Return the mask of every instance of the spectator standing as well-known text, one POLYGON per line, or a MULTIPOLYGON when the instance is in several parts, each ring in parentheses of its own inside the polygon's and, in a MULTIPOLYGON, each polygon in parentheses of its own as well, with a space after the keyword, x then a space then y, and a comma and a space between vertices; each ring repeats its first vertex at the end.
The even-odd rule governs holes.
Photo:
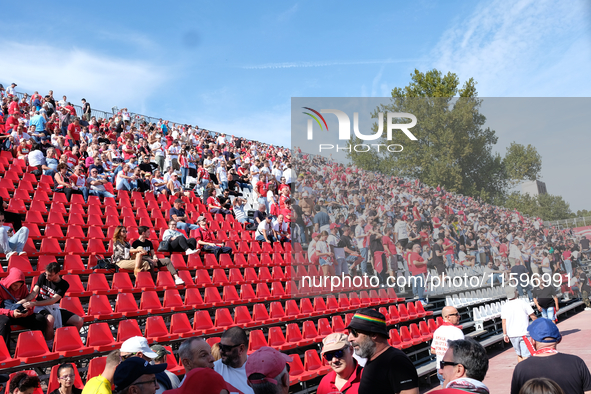
POLYGON ((411 281, 413 296, 418 297, 419 301, 424 305, 426 305, 424 297, 424 293, 427 271, 427 264, 424 259, 420 255, 420 244, 408 244, 407 247, 412 246, 412 248, 407 258, 409 270, 412 277, 411 281))
POLYGON ((460 315, 457 309, 451 306, 447 306, 442 309, 443 324, 438 328, 437 328, 433 334, 433 339, 431 345, 431 353, 436 355, 436 361, 437 375, 443 387, 445 379, 443 375, 439 372, 442 368, 440 364, 441 361, 444 357, 448 349, 448 341, 453 340, 464 339, 463 331, 458 326, 460 319, 460 315))
POLYGON ((292 361, 292 357, 278 351, 270 347, 264 346, 256 351, 248 358, 245 368, 248 384, 253 390, 255 394, 288 394, 290 389, 288 362, 292 361))
POLYGON ((388 345, 389 336, 384 315, 372 309, 359 309, 353 317, 348 327, 349 333, 348 338, 358 356, 367 359, 361 379, 358 391, 361 394, 388 393, 419 394, 417 372, 413 364, 405 353, 388 345))
POLYGON ((317 390, 317 394, 328 394, 338 392, 349 394, 357 394, 361 378, 361 374, 362 368, 353 356, 354 352, 352 347, 348 340, 347 335, 340 333, 334 333, 327 336, 323 339, 322 355, 331 368, 330 372, 322 378, 317 390))
POLYGON ((452 340, 448 341, 448 349, 440 362, 439 372, 444 378, 443 387, 449 389, 456 389, 465 392, 483 394, 489 393, 488 389, 482 382, 486 375, 489 364, 488 356, 484 347, 472 338, 452 340))
POLYGON ((527 334, 529 319, 536 320, 536 316, 530 305, 521 299, 517 298, 517 293, 515 288, 506 284, 505 289, 507 296, 507 302, 501 307, 501 315, 504 340, 507 343, 511 342, 517 354, 518 361, 519 363, 531 355, 526 345, 524 338, 527 334))
MULTIPOLYGON (((156 394, 162 394, 166 390, 174 389, 179 388, 180 382, 177 376, 168 370, 163 370, 164 374, 168 377, 168 381, 165 379, 158 379, 160 374, 156 375, 158 383, 160 387, 156 392, 156 394), (170 382, 170 388, 165 386, 170 382)), ((167 355, 172 354, 164 346, 160 345, 153 345, 150 349, 158 355, 154 360, 154 365, 162 364, 166 364, 167 355)))
POLYGON ((83 98, 81 99, 82 105, 82 109, 83 113, 82 116, 85 121, 88 122, 91 120, 91 107, 89 103, 83 98))
POLYGON ((231 385, 244 394, 254 394, 253 389, 248 385, 245 365, 247 361, 248 341, 245 331, 239 327, 231 327, 222 334, 220 342, 221 359, 214 363, 214 370, 224 377, 225 382, 231 385))
POLYGON ((540 318, 533 322, 528 328, 532 344, 532 356, 517 365, 514 370, 511 385, 511 394, 519 394, 521 388, 527 381, 533 378, 549 378, 558 384, 566 394, 583 394, 591 391, 591 375, 585 363, 580 357, 559 352, 557 346, 562 338, 558 327, 549 319, 540 318))
POLYGON ((167 363, 153 365, 138 357, 132 357, 121 362, 117 367, 114 374, 113 380, 119 394, 154 394, 160 388, 156 376, 157 373, 163 373, 167 366, 167 363))
POLYGON ((541 312, 543 318, 549 319, 555 322, 557 321, 556 313, 559 311, 559 302, 554 287, 548 285, 541 279, 539 288, 534 290, 534 297, 533 299, 537 309, 541 312))

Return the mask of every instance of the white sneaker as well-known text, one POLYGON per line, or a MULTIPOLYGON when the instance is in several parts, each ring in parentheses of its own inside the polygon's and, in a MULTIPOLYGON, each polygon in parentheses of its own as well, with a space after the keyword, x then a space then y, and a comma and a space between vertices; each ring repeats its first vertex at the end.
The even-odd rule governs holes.
POLYGON ((421 304, 424 306, 428 305, 428 303, 424 301, 420 300, 421 304))
POLYGON ((175 284, 178 285, 184 285, 185 283, 180 277, 176 279, 175 280, 175 284))
POLYGON ((591 308, 587 307, 583 310, 587 311, 591 311, 591 308))
POLYGON ((188 248, 190 249, 188 249, 185 251, 186 255, 190 255, 198 252, 199 251, 195 250, 188 248))
POLYGON ((8 252, 6 255, 6 259, 9 260, 10 260, 10 259, 13 255, 17 254, 17 252, 11 251, 12 252, 8 252))
POLYGON ((19 256, 28 255, 26 254, 28 253, 23 251, 19 253, 19 256))

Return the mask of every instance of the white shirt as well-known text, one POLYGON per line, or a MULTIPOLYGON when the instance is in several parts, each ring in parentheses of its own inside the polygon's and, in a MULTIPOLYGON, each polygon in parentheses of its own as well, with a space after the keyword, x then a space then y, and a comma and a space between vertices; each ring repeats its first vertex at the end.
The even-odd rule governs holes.
POLYGON ((240 391, 245 394, 254 394, 253 389, 248 385, 247 380, 245 369, 245 363, 239 368, 233 368, 223 364, 221 359, 214 362, 214 370, 222 376, 226 382, 230 384, 240 391))
POLYGON ((28 155, 29 165, 32 166, 36 166, 40 165, 45 164, 45 157, 42 151, 38 149, 31 151, 28 155))
POLYGON ((278 168, 274 168, 272 171, 272 173, 275 177, 277 181, 280 181, 282 176, 282 171, 279 169, 278 168))
POLYGON ((407 225, 405 221, 401 220, 402 221, 398 221, 395 225, 395 229, 394 229, 398 236, 398 240, 403 239, 408 239, 407 225))
POLYGON ((518 259, 521 257, 521 252, 516 244, 511 244, 509 251, 509 256, 507 257, 518 259))
POLYGON ((221 166, 219 168, 218 166, 216 173, 217 171, 218 180, 221 182, 226 182, 228 181, 226 168, 221 166))
POLYGON ((506 320, 507 335, 510 337, 520 337, 528 334, 527 330, 529 323, 529 315, 533 314, 534 312, 531 306, 522 299, 517 298, 506 302, 501 309, 501 319, 506 320))
POLYGON ((439 368, 439 363, 443 358, 445 354, 448 349, 448 340, 453 340, 464 339, 464 335, 461 329, 455 326, 451 325, 441 325, 433 334, 433 338, 431 346, 431 352, 436 354, 437 368, 439 368))

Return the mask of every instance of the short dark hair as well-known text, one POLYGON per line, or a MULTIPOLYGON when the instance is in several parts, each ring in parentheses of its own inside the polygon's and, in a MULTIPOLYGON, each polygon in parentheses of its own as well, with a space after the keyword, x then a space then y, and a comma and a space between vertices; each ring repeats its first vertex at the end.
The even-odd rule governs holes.
POLYGON ((66 369, 70 369, 74 370, 74 368, 72 364, 70 363, 64 363, 60 365, 57 370, 57 374, 58 378, 61 372, 62 371, 66 369))
POLYGON ((245 346, 248 345, 248 339, 245 331, 240 327, 231 327, 222 334, 221 338, 229 338, 232 342, 235 345, 244 344, 245 346))
POLYGON ((45 272, 56 274, 60 272, 60 265, 56 262, 50 262, 45 268, 45 272))
POLYGON ((466 370, 466 376, 479 381, 483 381, 486 375, 489 365, 488 356, 484 347, 477 341, 471 338, 464 338, 466 339, 452 340, 448 340, 449 349, 452 349, 453 355, 453 361, 459 364, 462 364, 466 370))
POLYGON ((149 227, 145 226, 139 226, 138 229, 138 234, 140 235, 144 233, 148 230, 149 230, 149 227))
POLYGON ((17 387, 21 393, 31 388, 35 388, 40 387, 40 380, 38 376, 30 376, 24 372, 20 372, 13 376, 9 385, 9 392, 12 393, 17 387))

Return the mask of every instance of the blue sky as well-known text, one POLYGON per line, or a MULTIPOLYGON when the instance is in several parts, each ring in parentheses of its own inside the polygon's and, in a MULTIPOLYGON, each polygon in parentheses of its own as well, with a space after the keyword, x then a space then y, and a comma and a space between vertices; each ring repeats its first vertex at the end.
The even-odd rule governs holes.
POLYGON ((521 0, 516 1, 480 1, 348 2, 344 1, 250 2, 102 2, 94 4, 79 2, 54 7, 35 1, 4 3, 0 33, 0 83, 16 82, 21 90, 46 92, 52 88, 57 96, 65 94, 76 104, 83 96, 97 109, 107 110, 114 106, 127 107, 132 111, 197 125, 214 130, 290 146, 290 97, 347 97, 388 96, 392 88, 406 85, 414 68, 424 71, 433 68, 457 73, 462 80, 475 77, 480 97, 588 97, 591 86, 588 72, 591 61, 591 1, 566 2, 521 0))

